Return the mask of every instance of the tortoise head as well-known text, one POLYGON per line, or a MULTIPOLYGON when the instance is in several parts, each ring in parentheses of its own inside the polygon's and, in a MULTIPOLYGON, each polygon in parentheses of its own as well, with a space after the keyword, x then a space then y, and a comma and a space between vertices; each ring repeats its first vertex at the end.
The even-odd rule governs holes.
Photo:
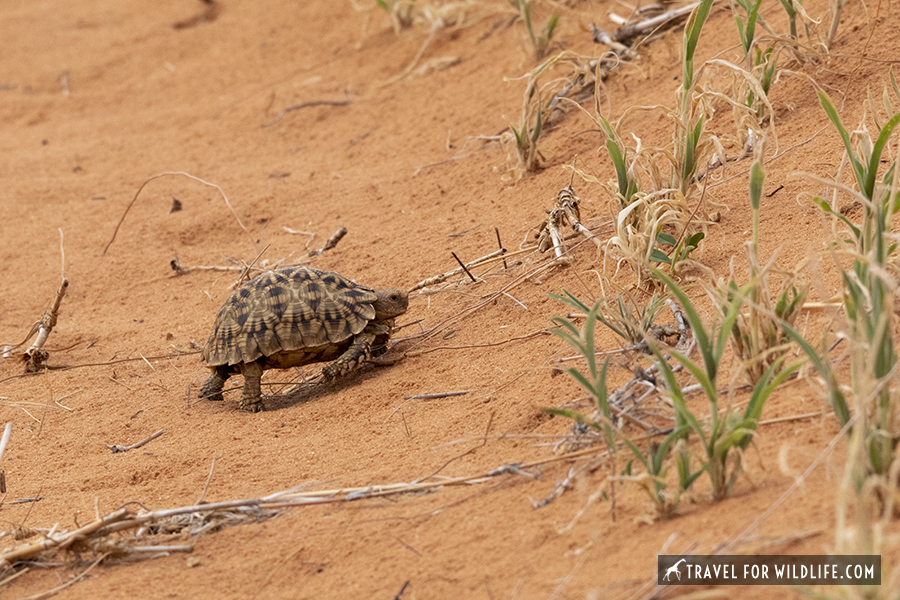
POLYGON ((390 288, 382 290, 375 290, 377 298, 372 304, 376 312, 375 320, 380 321, 391 319, 405 313, 408 307, 408 293, 404 290, 397 288, 390 288))

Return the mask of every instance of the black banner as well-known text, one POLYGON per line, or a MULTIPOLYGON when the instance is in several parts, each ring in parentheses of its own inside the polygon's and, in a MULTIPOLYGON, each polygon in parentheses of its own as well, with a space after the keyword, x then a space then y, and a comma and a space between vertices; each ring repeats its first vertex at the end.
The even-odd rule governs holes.
POLYGON ((658 585, 881 585, 881 555, 849 555, 839 556, 817 555, 729 555, 707 556, 681 555, 658 555, 658 585))

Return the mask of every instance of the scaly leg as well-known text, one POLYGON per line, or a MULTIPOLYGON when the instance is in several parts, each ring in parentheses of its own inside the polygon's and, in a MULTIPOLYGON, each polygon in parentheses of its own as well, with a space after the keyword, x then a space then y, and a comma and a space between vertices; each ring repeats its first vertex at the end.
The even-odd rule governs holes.
POLYGON ((330 364, 322 369, 323 376, 327 381, 345 375, 355 369, 365 360, 370 359, 372 346, 376 336, 375 332, 371 330, 371 327, 368 327, 355 336, 351 345, 343 354, 330 364))
POLYGON ((244 379, 244 385, 241 398, 238 407, 239 410, 244 410, 253 413, 265 410, 261 400, 261 389, 260 382, 263 370, 259 362, 253 362, 241 365, 240 369, 244 379))
POLYGON ((223 401, 223 397, 222 393, 224 385, 233 372, 227 366, 221 366, 216 368, 212 375, 206 381, 201 388, 198 398, 214 401, 223 401))

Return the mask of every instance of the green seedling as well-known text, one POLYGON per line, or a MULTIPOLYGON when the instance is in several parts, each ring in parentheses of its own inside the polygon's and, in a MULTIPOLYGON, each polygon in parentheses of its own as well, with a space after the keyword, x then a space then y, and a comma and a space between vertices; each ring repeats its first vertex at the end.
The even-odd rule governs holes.
POLYGON ((737 25, 745 58, 748 57, 755 38, 755 32, 759 8, 762 0, 756 0, 754 3, 749 0, 735 0, 739 6, 743 9, 747 17, 746 25, 740 15, 736 13, 734 15, 737 25))
POLYGON ((703 362, 697 362, 675 349, 668 350, 669 354, 697 380, 707 398, 709 409, 708 421, 703 423, 688 409, 685 397, 671 367, 658 344, 648 338, 650 347, 657 359, 657 364, 666 381, 676 414, 676 428, 686 424, 699 439, 701 447, 701 469, 709 475, 714 499, 719 500, 727 497, 741 470, 740 456, 752 440, 766 400, 775 388, 786 380, 805 361, 799 361, 783 367, 784 355, 774 362, 755 386, 743 415, 730 411, 720 416, 717 386, 723 354, 748 290, 742 288, 732 299, 721 323, 715 323, 707 330, 693 304, 682 287, 662 272, 657 271, 653 274, 666 285, 681 305, 695 335, 703 362), (729 472, 729 459, 732 464, 729 472))
POLYGON ((600 321, 625 339, 645 338, 653 319, 658 315, 661 302, 655 295, 648 307, 638 310, 641 325, 635 321, 632 311, 626 311, 624 302, 620 296, 617 303, 622 318, 627 324, 604 319, 602 310, 603 300, 599 300, 590 307, 566 290, 564 296, 552 294, 550 296, 586 314, 584 326, 580 329, 568 319, 556 316, 553 321, 559 327, 551 331, 583 356, 588 363, 587 374, 571 367, 568 372, 595 400, 597 419, 592 419, 576 411, 547 408, 544 412, 572 419, 597 431, 613 455, 617 452, 617 441, 621 440, 633 453, 634 458, 628 462, 622 474, 629 479, 636 481, 652 500, 660 517, 667 518, 674 514, 683 491, 689 489, 702 471, 691 473, 689 467, 689 459, 683 443, 690 429, 685 423, 673 429, 660 444, 651 443, 646 453, 613 425, 606 382, 609 359, 598 369, 593 339, 596 323, 600 321), (675 444, 683 448, 678 460, 679 479, 677 491, 673 494, 667 492, 667 457, 675 444), (646 474, 636 475, 633 471, 633 463, 636 458, 643 467, 646 474), (644 328, 641 333, 634 331, 638 327, 644 328))
MULTIPOLYGON (((608 301, 604 299, 598 300, 595 304, 594 319, 607 327, 627 342, 632 345, 643 341, 663 309, 663 299, 654 293, 647 305, 642 307, 636 305, 630 298, 628 303, 622 295, 618 294, 614 305, 611 310, 608 301)), ((592 309, 568 291, 564 291, 565 296, 549 294, 552 298, 568 304, 583 314, 591 315, 592 309)))
MULTIPOLYGON (((750 283, 746 286, 747 310, 740 312, 732 330, 732 342, 736 355, 742 360, 742 367, 750 383, 755 384, 763 377, 769 366, 787 351, 788 338, 780 326, 781 322, 792 326, 799 316, 806 297, 807 286, 796 282, 796 272, 788 274, 783 278, 781 290, 773 304, 768 292, 769 266, 762 268, 759 263, 759 227, 760 205, 765 175, 761 163, 757 158, 750 169, 750 199, 752 219, 752 236, 748 248, 750 268, 750 283)), ((727 312, 734 298, 742 293, 737 283, 733 279, 726 284, 720 282, 713 295, 723 315, 727 312)))
POLYGON ((605 146, 609 156, 615 168, 618 186, 618 196, 621 207, 624 208, 631 204, 635 194, 638 190, 638 182, 629 168, 628 161, 628 150, 613 126, 603 116, 597 116, 596 120, 607 135, 605 146))
POLYGON ((691 14, 685 26, 683 52, 683 68, 680 110, 679 138, 676 144, 676 164, 679 168, 680 183, 679 189, 686 197, 698 167, 696 152, 704 126, 704 117, 700 115, 695 116, 693 111, 694 67, 694 56, 702 28, 713 4, 714 0, 702 0, 698 6, 691 14))
MULTIPOLYGON (((592 398, 596 406, 598 419, 594 420, 574 411, 546 408, 545 412, 570 418, 594 428, 600 434, 606 444, 615 465, 616 443, 616 434, 610 411, 606 382, 608 363, 608 359, 603 363, 602 368, 598 369, 594 343, 594 332, 601 303, 597 301, 587 313, 584 326, 581 330, 567 318, 555 317, 551 320, 558 326, 550 331, 563 340, 575 350, 584 356, 588 366, 587 373, 583 374, 576 368, 567 369, 569 374, 592 398)), ((582 311, 586 306, 569 294, 568 297, 554 296, 558 299, 582 311)))
MULTIPOLYGON (((883 154, 891 135, 900 121, 900 113, 894 114, 880 128, 874 143, 866 130, 854 132, 856 146, 827 93, 816 89, 824 110, 841 137, 858 189, 854 190, 833 183, 829 186, 848 193, 863 205, 862 222, 857 225, 838 212, 822 197, 813 199, 822 210, 843 222, 850 230, 853 259, 852 269, 841 268, 844 292, 844 303, 850 331, 851 355, 851 374, 853 394, 859 404, 855 407, 865 429, 870 471, 883 476, 894 462, 894 451, 900 439, 890 383, 895 378, 897 359, 892 332, 893 300, 897 282, 889 273, 888 260, 898 247, 891 237, 891 219, 900 207, 898 199, 898 176, 896 160, 889 160, 879 184, 878 176, 883 154)), ((848 412, 846 406, 837 405, 835 409, 843 419, 848 412)), ((856 484, 861 487, 867 473, 860 471, 856 484)), ((820 370, 820 374, 831 382, 827 370, 820 370)))
POLYGON ((535 59, 540 60, 546 56, 549 48, 552 37, 558 24, 559 14, 552 15, 540 28, 539 32, 536 35, 532 21, 532 6, 535 0, 509 0, 510 5, 517 11, 524 23, 531 43, 535 59))
POLYGON ((689 259, 692 252, 698 248, 699 244, 705 237, 705 233, 701 232, 697 232, 691 235, 685 235, 678 239, 667 233, 659 233, 656 238, 656 247, 651 254, 650 261, 656 263, 660 263, 667 264, 673 267, 682 261, 689 259), (667 254, 657 247, 661 245, 673 248, 671 254, 667 254))
POLYGON ((694 482, 704 471, 690 472, 689 457, 684 445, 691 427, 684 425, 673 429, 660 443, 650 442, 646 453, 627 437, 620 434, 621 439, 644 469, 645 475, 636 475, 633 471, 633 459, 627 462, 623 475, 635 480, 652 501, 660 518, 669 518, 674 515, 680 502, 681 494, 691 488, 694 482), (677 460, 678 484, 675 494, 667 491, 668 485, 667 480, 668 468, 666 464, 671 450, 679 448, 677 460))

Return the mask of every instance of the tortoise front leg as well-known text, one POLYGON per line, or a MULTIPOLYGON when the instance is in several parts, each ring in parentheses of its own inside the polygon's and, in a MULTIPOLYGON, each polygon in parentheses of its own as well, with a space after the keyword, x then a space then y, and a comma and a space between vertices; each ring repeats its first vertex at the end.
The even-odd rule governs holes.
POLYGON ((215 370, 202 386, 198 397, 202 399, 207 399, 213 401, 223 401, 223 397, 222 393, 224 385, 233 372, 228 366, 218 366, 215 370))
POLYGON ((262 365, 258 362, 240 365, 240 371, 244 378, 244 385, 241 398, 238 407, 239 410, 244 410, 253 413, 265 410, 261 400, 261 389, 260 382, 263 370, 262 365))
POLYGON ((355 369, 364 361, 371 357, 372 346, 377 336, 370 326, 355 336, 351 345, 343 354, 330 364, 322 369, 322 375, 327 380, 334 379, 338 377, 343 376, 355 369))

